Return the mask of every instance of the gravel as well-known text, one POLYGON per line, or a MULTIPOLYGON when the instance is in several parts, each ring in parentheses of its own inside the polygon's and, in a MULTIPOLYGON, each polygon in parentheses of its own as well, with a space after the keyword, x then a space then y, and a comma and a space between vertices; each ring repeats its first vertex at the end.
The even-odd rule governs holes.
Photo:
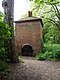
POLYGON ((9 80, 60 80, 60 61, 40 61, 33 59, 35 58, 28 57, 24 57, 23 59, 24 63, 20 63, 10 64, 10 71, 9 80))

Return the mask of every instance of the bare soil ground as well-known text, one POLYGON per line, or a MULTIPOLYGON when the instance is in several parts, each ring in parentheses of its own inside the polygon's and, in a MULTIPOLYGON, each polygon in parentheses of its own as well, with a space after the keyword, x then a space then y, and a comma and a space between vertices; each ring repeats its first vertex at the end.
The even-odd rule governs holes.
POLYGON ((23 57, 24 63, 20 63, 12 64, 10 66, 10 73, 9 80, 60 80, 60 61, 40 61, 36 60, 33 58, 28 57, 24 57, 24 59, 23 57))

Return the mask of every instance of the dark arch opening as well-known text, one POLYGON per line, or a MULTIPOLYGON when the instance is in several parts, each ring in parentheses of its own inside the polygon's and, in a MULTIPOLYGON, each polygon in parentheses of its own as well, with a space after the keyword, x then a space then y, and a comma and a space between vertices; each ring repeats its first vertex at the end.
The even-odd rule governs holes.
POLYGON ((23 57, 24 56, 32 56, 33 54, 33 49, 30 45, 26 45, 24 47, 23 45, 21 52, 23 57))

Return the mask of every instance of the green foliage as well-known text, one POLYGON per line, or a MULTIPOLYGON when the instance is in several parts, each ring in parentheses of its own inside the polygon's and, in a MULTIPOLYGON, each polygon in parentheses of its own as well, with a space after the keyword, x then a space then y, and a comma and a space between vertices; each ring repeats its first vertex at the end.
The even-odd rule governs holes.
POLYGON ((45 54, 41 53, 37 56, 36 55, 36 59, 41 60, 49 60, 53 59, 54 56, 52 52, 45 51, 47 52, 43 53, 45 54))
POLYGON ((32 0, 31 5, 32 3, 32 8, 33 14, 34 16, 38 16, 38 17, 42 18, 44 27, 43 28, 43 39, 44 43, 52 43, 57 44, 55 43, 60 43, 60 0, 32 0))
POLYGON ((0 12, 0 23, 2 20, 3 14, 4 13, 0 12))
POLYGON ((60 44, 45 44, 44 47, 44 53, 39 53, 36 57, 36 59, 41 60, 52 60, 52 59, 56 60, 60 60, 60 44))
POLYGON ((7 67, 7 62, 6 64, 7 58, 7 56, 5 51, 4 42, 6 39, 10 39, 10 35, 11 35, 9 26, 3 22, 3 14, 4 13, 0 12, 0 72, 5 70, 7 67))
POLYGON ((40 54, 36 55, 36 59, 39 60, 46 60, 46 59, 43 55, 43 53, 38 53, 40 54))
POLYGON ((9 37, 10 35, 10 30, 9 32, 10 29, 7 24, 5 24, 2 22, 0 22, 0 40, 3 40, 9 37))
POLYGON ((8 68, 8 67, 7 63, 1 60, 0 61, 0 72, 3 71, 8 68))
POLYGON ((8 73, 8 67, 9 67, 7 63, 7 62, 0 60, 0 79, 5 80, 9 80, 9 73, 8 75, 9 71, 8 73))

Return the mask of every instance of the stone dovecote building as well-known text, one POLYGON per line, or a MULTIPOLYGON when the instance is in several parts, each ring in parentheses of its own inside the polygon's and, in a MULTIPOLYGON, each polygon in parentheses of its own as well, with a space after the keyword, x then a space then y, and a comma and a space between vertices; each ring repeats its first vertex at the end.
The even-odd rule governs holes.
POLYGON ((18 53, 24 56, 35 56, 41 49, 42 35, 42 19, 38 18, 32 17, 32 12, 29 11, 28 14, 28 18, 21 19, 20 21, 15 21, 15 44, 16 42, 15 46, 16 44, 16 49, 18 53))

